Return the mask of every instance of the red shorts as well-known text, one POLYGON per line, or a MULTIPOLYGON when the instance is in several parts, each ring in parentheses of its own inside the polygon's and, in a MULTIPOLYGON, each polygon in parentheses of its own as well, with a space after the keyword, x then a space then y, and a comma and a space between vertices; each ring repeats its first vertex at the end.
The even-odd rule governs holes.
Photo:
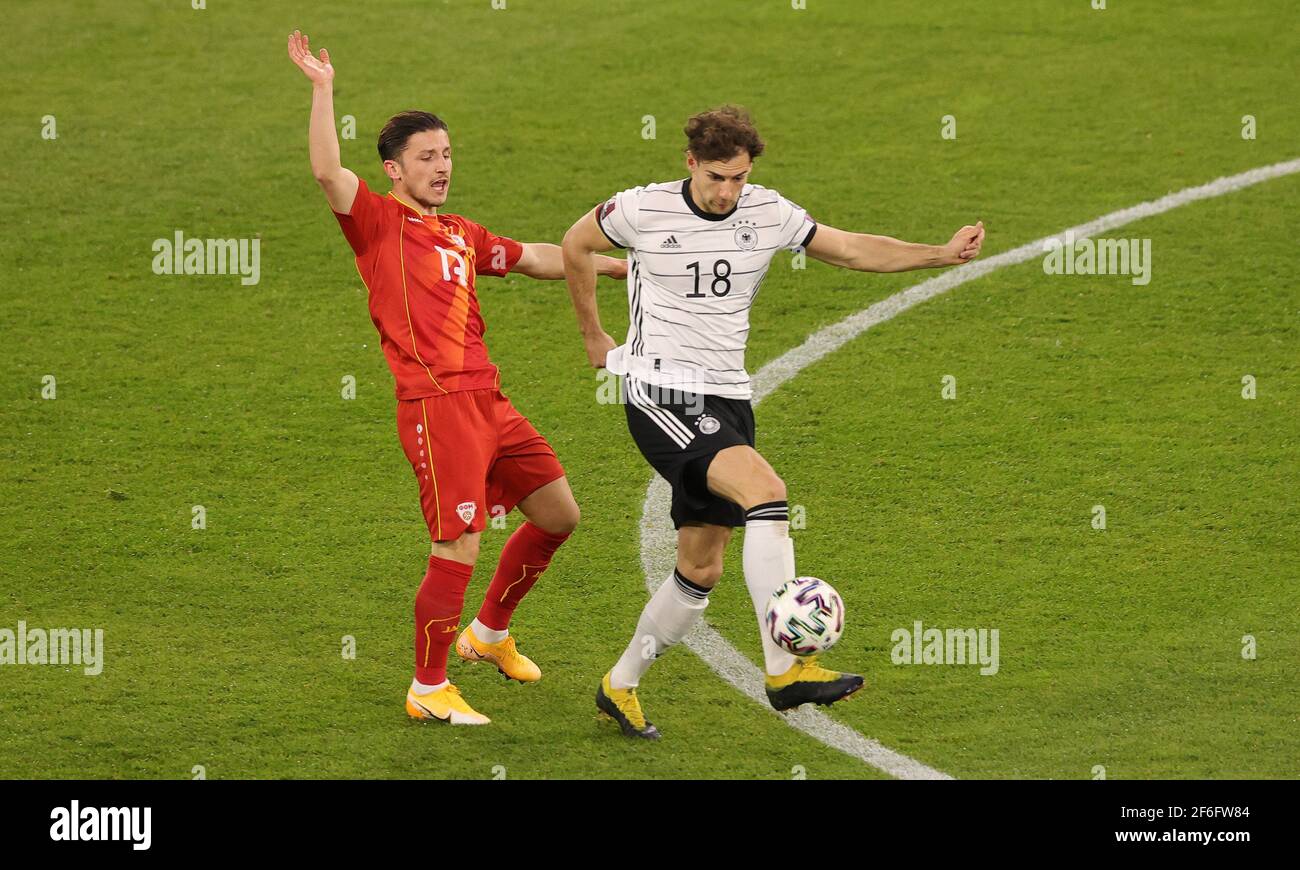
POLYGON ((398 402, 397 421, 399 439, 418 479, 421 506, 433 541, 452 541, 466 531, 482 532, 489 516, 504 516, 530 493, 565 474, 551 446, 498 389, 479 389, 398 402))

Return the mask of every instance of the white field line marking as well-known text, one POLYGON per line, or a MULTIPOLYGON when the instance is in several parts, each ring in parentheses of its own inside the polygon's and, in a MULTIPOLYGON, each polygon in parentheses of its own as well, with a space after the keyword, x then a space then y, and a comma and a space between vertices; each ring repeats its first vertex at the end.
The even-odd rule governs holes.
MULTIPOLYGON (((1204 199, 1220 196, 1275 178, 1300 172, 1300 158, 1221 178, 1118 211, 1002 253, 955 268, 903 290, 811 335, 805 342, 765 365, 754 377, 754 405, 803 370, 869 329, 916 305, 1002 267, 1020 264, 1045 255, 1044 244, 1052 238, 1063 240, 1067 231, 1082 239, 1204 199)), ((785 722, 825 744, 900 779, 949 779, 953 777, 886 747, 807 705, 782 717, 785 722)), ((652 594, 675 567, 676 536, 669 517, 670 487, 656 474, 648 487, 641 518, 641 560, 648 590, 652 594)), ((769 710, 761 671, 703 619, 685 639, 684 644, 729 684, 769 710)))

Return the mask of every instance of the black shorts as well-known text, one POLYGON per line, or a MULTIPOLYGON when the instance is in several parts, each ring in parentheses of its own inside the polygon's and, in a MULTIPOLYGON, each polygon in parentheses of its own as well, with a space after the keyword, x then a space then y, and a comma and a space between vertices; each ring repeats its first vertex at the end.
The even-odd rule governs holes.
POLYGON ((709 491, 706 482, 707 469, 715 454, 728 447, 743 445, 755 446, 755 422, 750 401, 669 390, 626 377, 623 382, 629 431, 644 457, 672 487, 671 515, 675 528, 696 522, 739 528, 745 524, 745 511, 740 506, 709 491))

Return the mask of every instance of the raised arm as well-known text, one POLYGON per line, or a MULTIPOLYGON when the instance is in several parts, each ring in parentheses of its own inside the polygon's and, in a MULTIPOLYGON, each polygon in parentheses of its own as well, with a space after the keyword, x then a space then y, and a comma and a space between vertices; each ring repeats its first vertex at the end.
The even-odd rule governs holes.
MULTIPOLYGON (((524 243, 523 253, 512 271, 537 279, 546 280, 558 280, 566 277, 561 246, 548 243, 524 243)), ((596 274, 621 279, 626 277, 627 269, 626 260, 604 256, 593 257, 596 274)))
POLYGON ((357 175, 341 165, 333 105, 333 87, 334 69, 325 48, 320 50, 319 59, 311 54, 307 36, 296 31, 288 37, 288 55, 313 84, 313 94, 309 130, 309 153, 313 175, 323 190, 332 209, 341 214, 349 214, 359 186, 357 175))
POLYGON ((577 221, 565 235, 562 244, 563 268, 590 364, 598 368, 604 367, 608 352, 617 344, 603 329, 600 322, 596 294, 596 253, 611 250, 616 246, 604 235, 597 223, 594 208, 577 221))
POLYGON ((975 226, 963 226, 946 245, 940 246, 905 242, 886 236, 852 233, 820 224, 806 251, 810 256, 832 265, 859 271, 878 272, 894 272, 959 265, 978 257, 985 233, 981 220, 975 226))

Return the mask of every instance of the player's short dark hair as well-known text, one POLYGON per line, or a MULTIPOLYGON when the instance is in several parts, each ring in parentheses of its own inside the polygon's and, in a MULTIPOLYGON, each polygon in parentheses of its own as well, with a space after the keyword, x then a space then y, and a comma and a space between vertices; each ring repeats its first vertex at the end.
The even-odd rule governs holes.
POLYGON ((724 105, 718 108, 699 113, 689 119, 684 130, 687 138, 687 148, 697 160, 706 161, 730 160, 743 150, 753 159, 762 155, 765 146, 745 108, 732 105, 724 105))
POLYGON ((431 130, 448 130, 447 124, 437 116, 426 111, 410 110, 393 115, 386 123, 380 132, 377 145, 380 158, 385 161, 397 159, 404 149, 410 137, 416 133, 431 130))

